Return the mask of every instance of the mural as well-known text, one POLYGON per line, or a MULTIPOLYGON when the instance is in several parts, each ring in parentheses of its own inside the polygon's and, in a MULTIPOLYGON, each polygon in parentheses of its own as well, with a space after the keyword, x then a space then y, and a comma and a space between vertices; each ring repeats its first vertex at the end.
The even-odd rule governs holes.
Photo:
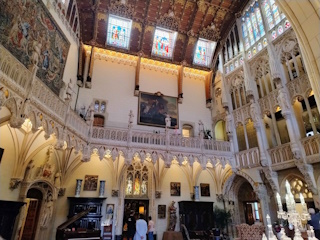
POLYGON ((52 91, 58 95, 63 83, 62 80, 65 64, 70 44, 41 1, 35 0, 5 0, 0 2, 0 43, 6 48, 21 62, 31 71, 36 65, 38 68, 36 76, 44 82, 52 91))

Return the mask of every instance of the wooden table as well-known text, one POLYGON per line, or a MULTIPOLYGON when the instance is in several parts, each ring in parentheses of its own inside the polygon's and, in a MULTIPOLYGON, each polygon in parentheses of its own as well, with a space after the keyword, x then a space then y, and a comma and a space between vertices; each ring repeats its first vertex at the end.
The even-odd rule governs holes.
POLYGON ((183 240, 183 237, 181 232, 169 231, 167 231, 163 233, 163 240, 183 240))

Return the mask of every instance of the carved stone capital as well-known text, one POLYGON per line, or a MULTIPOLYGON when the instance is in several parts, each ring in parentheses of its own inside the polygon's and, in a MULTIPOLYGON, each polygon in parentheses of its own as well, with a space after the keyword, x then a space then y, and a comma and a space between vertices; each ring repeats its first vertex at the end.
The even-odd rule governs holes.
POLYGON ((155 191, 155 198, 159 199, 160 197, 161 199, 161 193, 163 192, 159 191, 155 191))
POLYGON ((119 197, 119 190, 114 190, 113 188, 112 193, 112 197, 119 197))
POLYGON ((10 189, 13 190, 17 188, 18 188, 18 187, 22 181, 22 179, 20 178, 11 178, 10 181, 10 189))
POLYGON ((66 188, 60 188, 58 192, 58 196, 60 197, 65 195, 66 188))

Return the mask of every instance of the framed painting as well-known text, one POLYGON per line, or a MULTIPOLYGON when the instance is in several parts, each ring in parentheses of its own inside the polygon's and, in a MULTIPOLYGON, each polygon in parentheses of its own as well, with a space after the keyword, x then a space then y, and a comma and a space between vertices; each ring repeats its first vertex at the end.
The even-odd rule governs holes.
POLYGON ((166 205, 158 205, 158 217, 159 219, 163 219, 166 218, 166 205))
POLYGON ((170 192, 171 196, 180 196, 181 194, 180 189, 181 191, 181 183, 179 182, 171 182, 170 185, 170 192))
POLYGON ((206 196, 210 197, 210 185, 206 183, 200 183, 200 186, 201 196, 206 196))
POLYGON ((161 127, 166 127, 166 124, 170 128, 178 127, 178 101, 176 97, 165 96, 159 92, 153 94, 151 93, 140 92, 139 95, 138 124, 143 125, 147 125, 161 127))
POLYGON ((83 190, 86 191, 96 191, 97 189, 98 175, 86 175, 85 177, 84 186, 83 190))

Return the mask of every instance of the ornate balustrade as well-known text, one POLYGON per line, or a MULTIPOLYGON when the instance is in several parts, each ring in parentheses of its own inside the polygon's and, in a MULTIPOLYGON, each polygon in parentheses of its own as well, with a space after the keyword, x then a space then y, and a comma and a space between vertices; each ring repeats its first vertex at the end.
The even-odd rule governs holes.
POLYGON ((293 160, 294 157, 292 152, 291 150, 290 143, 286 143, 268 150, 269 153, 271 158, 272 164, 276 164, 283 163, 287 161, 293 160))
POLYGON ((246 168, 251 168, 255 167, 260 166, 260 157, 259 150, 256 146, 256 148, 253 148, 236 153, 235 157, 236 161, 236 167, 241 168, 239 169, 246 168))
POLYGON ((287 87, 290 95, 291 100, 292 99, 297 96, 301 96, 308 97, 307 93, 311 88, 310 82, 309 82, 307 74, 305 73, 298 77, 297 77, 286 84, 287 87))
POLYGON ((50 121, 50 130, 48 129, 49 134, 53 133, 53 128, 62 128, 68 125, 68 129, 72 131, 75 138, 78 138, 77 141, 87 141, 89 130, 89 125, 72 110, 68 111, 69 107, 69 103, 63 101, 46 86, 45 84, 20 62, 5 48, 0 43, 0 74, 1 82, 6 88, 10 89, 10 97, 17 99, 14 101, 27 100, 28 97, 30 101, 30 108, 25 112, 27 115, 31 114, 31 111, 39 113, 42 116, 40 121, 45 120, 48 124, 50 121))
POLYGON ((232 113, 234 118, 234 122, 237 127, 238 122, 239 123, 243 123, 244 124, 247 119, 251 118, 250 113, 250 103, 247 104, 241 107, 234 110, 233 111, 232 113))
POLYGON ((310 156, 314 155, 319 154, 320 146, 320 134, 318 134, 311 137, 307 137, 302 139, 301 142, 305 150, 306 156, 310 156))
POLYGON ((271 112, 275 112, 276 108, 279 104, 277 98, 278 94, 278 90, 276 89, 275 89, 262 98, 261 98, 258 100, 260 107, 262 113, 271 112))
POLYGON ((131 146, 136 147, 144 147, 156 149, 163 149, 165 148, 169 150, 192 152, 196 154, 202 153, 203 150, 206 155, 207 153, 211 154, 215 151, 220 152, 224 152, 224 155, 231 157, 233 155, 230 151, 230 143, 222 141, 217 141, 210 139, 204 139, 202 140, 198 137, 183 137, 179 135, 169 132, 165 134, 161 133, 156 133, 141 131, 125 129, 114 129, 97 127, 93 127, 92 131, 91 140, 93 144, 106 144, 112 141, 112 145, 116 145, 114 141, 117 141, 119 146, 125 146, 130 143, 131 146))

